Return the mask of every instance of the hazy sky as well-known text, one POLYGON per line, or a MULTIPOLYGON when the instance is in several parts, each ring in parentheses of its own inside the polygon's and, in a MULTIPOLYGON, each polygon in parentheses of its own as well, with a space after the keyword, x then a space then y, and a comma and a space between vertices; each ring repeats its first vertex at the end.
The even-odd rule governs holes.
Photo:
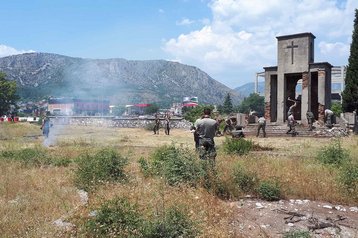
POLYGON ((334 65, 347 65, 353 28, 355 10, 358 6, 358 0, 12 0, 8 1, 2 0, 0 6, 0 57, 32 51, 53 53, 75 57, 92 58, 124 58, 130 60, 164 59, 171 60, 198 67, 220 82, 232 88, 254 80, 256 72, 260 72, 264 66, 272 66, 277 64, 276 36, 306 32, 311 32, 316 36, 315 45, 315 62, 327 61, 334 65))

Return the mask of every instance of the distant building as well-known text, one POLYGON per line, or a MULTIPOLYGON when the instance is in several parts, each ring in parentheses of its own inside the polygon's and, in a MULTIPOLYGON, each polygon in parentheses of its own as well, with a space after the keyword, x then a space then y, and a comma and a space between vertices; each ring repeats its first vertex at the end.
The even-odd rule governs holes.
POLYGON ((183 98, 182 107, 194 107, 198 106, 198 97, 193 97, 194 96, 190 97, 185 97, 183 98))
POLYGON ((183 100, 183 104, 190 103, 194 103, 198 104, 198 97, 194 96, 190 97, 184 97, 183 100))
POLYGON ((73 99, 55 98, 50 98, 48 101, 48 108, 47 110, 53 115, 73 115, 74 113, 74 103, 73 99))
POLYGON ((149 107, 150 106, 152 105, 150 104, 135 104, 131 105, 126 105, 125 108, 126 109, 124 115, 128 116, 131 115, 143 115, 144 113, 145 108, 149 107))
POLYGON ((88 100, 78 99, 56 98, 51 98, 48 102, 48 110, 51 114, 56 115, 85 115, 89 116, 102 115, 109 115, 109 100, 88 100))

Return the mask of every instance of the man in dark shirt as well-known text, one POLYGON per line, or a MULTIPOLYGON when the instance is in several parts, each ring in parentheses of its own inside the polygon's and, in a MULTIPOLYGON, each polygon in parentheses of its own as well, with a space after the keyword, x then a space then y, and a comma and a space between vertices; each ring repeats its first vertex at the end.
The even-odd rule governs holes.
POLYGON ((197 121, 195 126, 196 128, 196 132, 198 133, 199 137, 199 145, 200 159, 206 160, 209 159, 215 162, 216 154, 215 144, 214 140, 215 134, 217 130, 218 124, 216 120, 210 118, 211 113, 210 109, 206 108, 205 110, 204 108, 204 114, 203 118, 197 121))

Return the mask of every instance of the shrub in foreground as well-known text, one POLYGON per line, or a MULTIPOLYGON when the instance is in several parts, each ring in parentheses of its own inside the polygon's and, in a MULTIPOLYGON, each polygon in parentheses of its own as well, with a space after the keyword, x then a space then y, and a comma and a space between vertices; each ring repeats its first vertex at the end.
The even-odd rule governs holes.
POLYGON ((126 176, 124 169, 128 162, 127 158, 123 157, 115 151, 111 149, 104 149, 93 155, 86 154, 79 157, 77 161, 78 166, 75 172, 75 182, 76 186, 82 189, 89 191, 95 186, 99 184, 107 182, 125 180, 126 176))
POLYGON ((163 176, 169 184, 175 186, 183 183, 188 184, 192 186, 196 186, 199 181, 201 176, 201 172, 200 165, 197 159, 195 159, 195 155, 188 150, 181 148, 177 148, 173 145, 169 146, 164 146, 159 148, 153 153, 148 162, 141 158, 139 161, 142 171, 146 174, 150 174, 163 176))
POLYGON ((89 236, 98 237, 142 237, 142 227, 144 227, 144 221, 141 216, 138 212, 136 207, 128 202, 128 200, 120 198, 116 198, 103 204, 99 209, 94 219, 88 220, 85 225, 86 232, 89 236))
POLYGON ((356 163, 350 162, 343 165, 339 173, 339 181, 342 185, 344 190, 349 196, 353 196, 358 199, 358 163, 356 163))
POLYGON ((185 237, 191 238, 196 236, 199 232, 194 223, 182 210, 172 207, 167 210, 163 216, 158 216, 148 219, 145 218, 139 211, 136 205, 131 204, 127 199, 117 197, 112 200, 105 202, 97 211, 96 215, 85 222, 84 226, 86 235, 88 237, 110 237, 151 238, 170 237, 174 238, 185 237))
POLYGON ((281 197, 281 193, 279 183, 276 181, 266 180, 261 182, 260 182, 259 186, 257 190, 258 193, 261 198, 268 201, 276 201, 280 199, 281 197))
POLYGON ((189 219, 189 217, 183 212, 177 208, 173 207, 168 209, 163 219, 158 219, 150 224, 149 228, 144 236, 144 237, 148 238, 173 237, 180 237, 193 238, 197 236, 199 232, 195 225, 195 223, 189 219))
POLYGON ((243 138, 238 138, 240 139, 234 138, 226 138, 226 139, 223 144, 224 151, 229 154, 234 154, 243 155, 247 154, 252 150, 253 146, 253 142, 250 140, 246 140, 243 138))
POLYGON ((50 156, 44 148, 38 147, 34 147, 36 148, 28 148, 17 150, 6 150, 1 152, 0 154, 0 158, 6 160, 13 161, 17 161, 26 166, 32 166, 36 167, 49 165, 58 166, 67 166, 71 163, 70 159, 66 158, 58 157, 60 158, 50 156))
POLYGON ((329 145, 325 147, 321 150, 318 153, 316 158, 322 163, 324 164, 331 165, 335 165, 340 166, 346 162, 350 159, 348 151, 341 147, 341 142, 338 138, 329 145))
POLYGON ((241 191, 245 192, 249 192, 254 191, 257 183, 258 179, 255 173, 250 172, 246 170, 239 164, 237 164, 234 169, 233 171, 233 175, 235 184, 239 187, 241 191))

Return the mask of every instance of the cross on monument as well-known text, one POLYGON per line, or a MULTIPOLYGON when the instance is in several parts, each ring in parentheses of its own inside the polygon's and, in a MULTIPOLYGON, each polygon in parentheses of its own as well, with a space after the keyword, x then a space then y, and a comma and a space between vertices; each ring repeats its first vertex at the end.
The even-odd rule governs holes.
POLYGON ((291 49, 291 64, 293 64, 294 54, 294 48, 298 48, 298 45, 294 45, 293 41, 291 41, 291 45, 290 45, 286 47, 291 49))

